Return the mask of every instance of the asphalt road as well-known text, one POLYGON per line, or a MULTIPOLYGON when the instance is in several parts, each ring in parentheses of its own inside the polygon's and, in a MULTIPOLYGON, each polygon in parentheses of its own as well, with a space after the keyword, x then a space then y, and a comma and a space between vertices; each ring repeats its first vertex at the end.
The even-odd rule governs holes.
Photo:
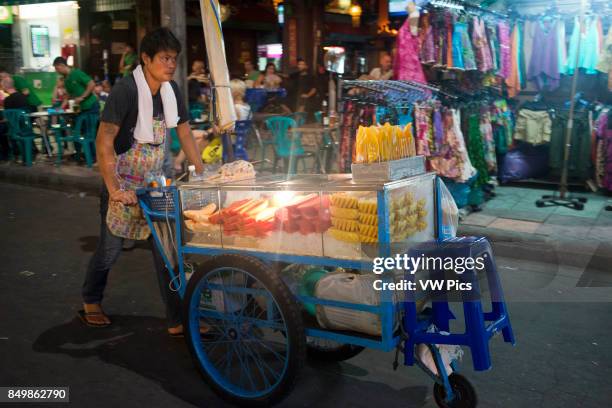
MULTIPOLYGON (((80 288, 88 260, 95 248, 99 225, 97 198, 8 184, 0 185, 0 386, 69 386, 71 405, 82 407, 136 406, 163 407, 221 407, 226 405, 211 392, 194 368, 184 341, 166 336, 162 306, 149 250, 143 245, 122 255, 111 274, 104 304, 114 323, 110 328, 94 329, 83 326, 75 317, 80 305, 80 288)), ((612 407, 612 296, 609 288, 575 288, 582 273, 581 268, 557 266, 522 259, 518 250, 514 258, 497 258, 510 301, 509 309, 518 343, 514 348, 497 337, 492 340, 493 369, 486 372, 473 372, 468 351, 461 366, 477 390, 481 407, 612 407)), ((396 372, 392 370, 393 353, 366 351, 345 363, 307 366, 296 389, 280 406, 291 407, 434 407, 431 380, 417 368, 401 366, 396 372)))

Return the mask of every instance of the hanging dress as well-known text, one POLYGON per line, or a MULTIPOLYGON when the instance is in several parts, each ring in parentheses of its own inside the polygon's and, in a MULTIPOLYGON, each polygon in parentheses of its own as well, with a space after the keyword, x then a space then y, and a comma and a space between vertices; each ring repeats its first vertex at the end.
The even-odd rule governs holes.
POLYGON ((422 83, 426 83, 425 77, 419 57, 419 38, 413 35, 411 31, 409 19, 406 20, 399 30, 397 37, 397 53, 394 62, 394 73, 398 80, 414 81, 422 83))
POLYGON ((511 68, 511 46, 510 29, 509 25, 505 22, 499 22, 497 28, 498 28, 499 48, 499 76, 505 79, 509 77, 511 68))
POLYGON ((488 41, 484 21, 476 16, 472 21, 472 39, 473 47, 478 69, 482 72, 487 72, 493 69, 493 65, 490 47, 488 41))
POLYGON ((433 29, 430 18, 430 14, 423 14, 421 18, 422 25, 420 30, 421 36, 421 62, 427 64, 432 64, 436 62, 435 54, 434 37, 433 29))
POLYGON ((587 74, 596 74, 601 50, 601 41, 599 29, 600 22, 598 17, 589 17, 585 19, 585 25, 581 24, 579 17, 576 17, 568 51, 567 74, 572 75, 576 66, 576 61, 578 61, 578 68, 584 68, 587 74), (578 43, 580 40, 580 52, 578 56, 578 43))
POLYGON ((539 90, 543 90, 552 91, 558 88, 560 83, 559 62, 559 53, 558 48, 559 44, 558 35, 558 20, 541 20, 536 23, 534 33, 534 41, 533 46, 536 51, 532 55, 528 70, 528 80, 535 81, 539 90))
POLYGON ((519 94, 522 88, 521 84, 522 80, 521 75, 521 28, 519 23, 516 23, 513 29, 511 39, 510 66, 509 74, 506 79, 506 84, 508 88, 508 96, 512 98, 519 94))

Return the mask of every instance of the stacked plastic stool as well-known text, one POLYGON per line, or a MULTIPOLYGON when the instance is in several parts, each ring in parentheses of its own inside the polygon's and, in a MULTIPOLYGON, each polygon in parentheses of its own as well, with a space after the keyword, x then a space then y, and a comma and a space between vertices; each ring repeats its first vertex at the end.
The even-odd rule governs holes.
POLYGON ((406 275, 406 279, 413 281, 417 279, 446 280, 454 280, 464 287, 471 284, 471 290, 457 291, 462 301, 465 323, 465 333, 449 333, 450 320, 455 318, 449 307, 449 293, 445 290, 439 291, 432 301, 431 318, 439 332, 428 332, 427 321, 418 318, 413 291, 407 291, 407 300, 404 304, 404 329, 407 335, 405 347, 405 365, 414 365, 414 353, 410 351, 418 344, 458 344, 470 347, 472 355, 474 370, 481 371, 489 369, 491 365, 489 341, 496 332, 501 331, 505 342, 514 344, 515 340, 491 246, 485 237, 458 237, 439 242, 435 241, 418 244, 412 247, 407 254, 412 258, 439 258, 445 261, 452 257, 454 265, 465 265, 465 259, 482 260, 478 266, 485 265, 479 272, 473 264, 462 273, 435 268, 435 261, 433 269, 428 270, 428 275, 424 276, 422 272, 406 275), (491 300, 491 311, 484 312, 482 302, 482 293, 479 281, 479 274, 484 274, 491 300))

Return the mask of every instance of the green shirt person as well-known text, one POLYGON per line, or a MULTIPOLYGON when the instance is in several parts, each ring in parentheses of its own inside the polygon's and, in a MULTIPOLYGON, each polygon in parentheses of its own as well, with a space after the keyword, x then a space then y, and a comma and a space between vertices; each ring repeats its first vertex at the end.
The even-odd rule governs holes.
POLYGON ((258 80, 261 75, 261 72, 257 71, 254 66, 252 62, 248 60, 244 62, 245 74, 245 81, 252 81, 252 83, 248 84, 249 87, 253 87, 254 83, 258 80))
POLYGON ((128 76, 135 68, 137 64, 137 55, 135 52, 133 47, 129 44, 127 44, 120 60, 119 65, 119 70, 123 77, 128 76))
POLYGON ((12 78, 14 83, 15 89, 19 91, 27 97, 27 102, 35 111, 38 106, 42 105, 42 101, 39 98, 34 92, 32 88, 28 83, 25 78, 17 75, 13 75, 12 78))
POLYGON ((66 61, 63 57, 57 57, 53 62, 56 72, 64 76, 65 80, 65 87, 68 94, 71 99, 74 99, 75 103, 80 105, 80 110, 85 111, 99 109, 98 101, 93 92, 96 83, 84 72, 78 69, 69 67, 66 61))

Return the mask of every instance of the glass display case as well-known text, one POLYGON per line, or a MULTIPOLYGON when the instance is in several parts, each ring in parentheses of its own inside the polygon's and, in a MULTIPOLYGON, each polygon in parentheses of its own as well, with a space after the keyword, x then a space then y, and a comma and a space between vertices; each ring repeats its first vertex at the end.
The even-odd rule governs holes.
POLYGON ((198 183, 179 186, 186 245, 208 246, 275 253, 357 260, 366 260, 377 256, 405 251, 412 243, 435 239, 435 174, 431 173, 387 183, 358 183, 353 181, 350 174, 269 176, 214 185, 198 183))

